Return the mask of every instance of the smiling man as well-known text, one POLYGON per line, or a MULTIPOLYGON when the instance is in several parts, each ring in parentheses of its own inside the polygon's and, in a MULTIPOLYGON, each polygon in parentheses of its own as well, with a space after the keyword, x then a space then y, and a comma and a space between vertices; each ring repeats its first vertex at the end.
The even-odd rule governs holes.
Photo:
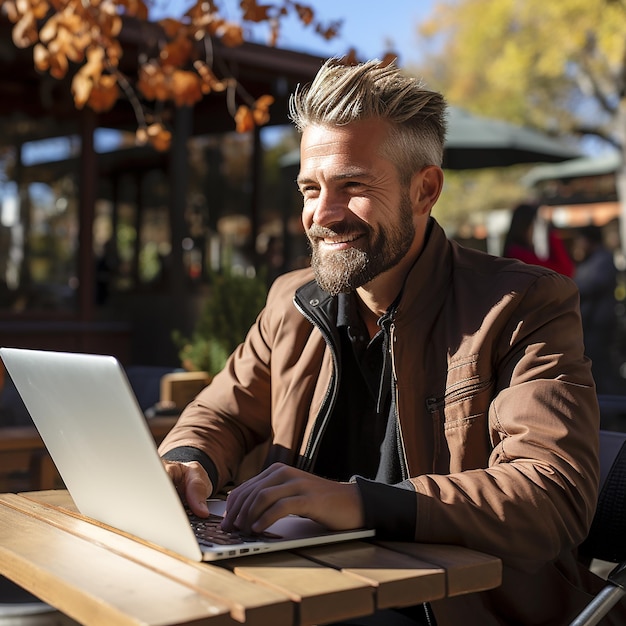
POLYGON ((431 213, 442 189, 446 110, 444 98, 398 70, 374 61, 350 67, 330 59, 310 86, 297 90, 291 100, 291 117, 302 134, 298 185, 304 199, 302 218, 312 249, 311 268, 278 277, 254 326, 218 376, 186 409, 160 449, 166 467, 180 494, 197 514, 206 515, 205 497, 230 487, 224 528, 260 531, 288 513, 310 517, 335 530, 371 526, 379 537, 406 541, 454 543, 490 553, 504 561, 503 585, 497 590, 450 599, 404 612, 380 614, 362 623, 399 624, 564 624, 588 599, 574 551, 588 531, 597 498, 599 415, 590 365, 584 355, 577 289, 571 280, 548 270, 466 249, 447 239, 431 213), (245 456, 261 447, 265 460, 249 480, 238 481, 245 456))

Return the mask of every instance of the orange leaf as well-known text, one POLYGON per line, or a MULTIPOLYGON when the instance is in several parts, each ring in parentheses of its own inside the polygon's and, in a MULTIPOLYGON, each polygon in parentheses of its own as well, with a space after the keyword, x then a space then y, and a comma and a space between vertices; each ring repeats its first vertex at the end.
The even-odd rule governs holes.
POLYGON ((254 120, 252 112, 249 107, 245 105, 241 105, 238 109, 235 115, 236 129, 237 133, 244 133, 253 130, 255 126, 254 120))
POLYGON ((51 53, 49 58, 50 60, 50 65, 49 72, 51 76, 57 79, 61 79, 65 77, 69 66, 67 58, 63 53, 57 53, 53 54, 51 53))
POLYGON ((393 63, 393 62, 398 60, 398 55, 395 53, 391 52, 387 52, 383 57, 383 58, 380 63, 380 67, 385 67, 393 63))
POLYGON ((256 125, 260 126, 266 124, 270 119, 269 108, 274 101, 273 97, 269 95, 262 95, 255 103, 253 109, 253 118, 256 125))
POLYGON ((89 98, 93 87, 93 82, 86 73, 80 71, 75 74, 72 80, 71 89, 75 105, 78 109, 82 109, 89 98))
POLYGON ((169 38, 174 38, 178 36, 180 32, 184 30, 185 27, 181 21, 171 18, 164 18, 166 19, 159 20, 157 24, 160 24, 164 31, 165 35, 169 38))
POLYGON ((269 5, 258 5, 255 0, 241 0, 240 5, 243 11, 242 16, 244 20, 255 22, 260 22, 268 20, 270 16, 269 12, 272 7, 269 5))
POLYGON ((81 73, 93 80, 98 80, 104 69, 104 52, 102 48, 93 46, 86 51, 87 61, 79 71, 81 73))
POLYGON ((181 36, 166 44, 161 51, 159 56, 164 65, 167 65, 175 67, 181 67, 187 64, 193 51, 193 45, 189 40, 181 36))
POLYGON ((128 15, 135 17, 141 20, 147 20, 148 16, 148 8, 142 0, 120 0, 119 4, 126 7, 128 15))
POLYGON ((230 23, 223 23, 215 32, 216 36, 220 38, 223 44, 229 47, 235 47, 241 45, 244 41, 242 28, 239 25, 230 23))
POLYGON ((160 123, 153 123, 146 130, 148 140, 155 149, 159 151, 167 151, 171 144, 171 133, 160 123))
POLYGON ((348 54, 342 58, 342 63, 345 65, 349 66, 358 64, 358 60, 355 48, 351 48, 348 52, 348 54))
POLYGON ((30 8, 36 20, 40 20, 44 18, 47 14, 50 8, 49 3, 45 0, 34 0, 32 3, 30 8))
POLYGON ((13 28, 12 35, 13 42, 17 48, 26 48, 34 44, 38 39, 38 32, 36 26, 35 20, 32 13, 27 13, 20 18, 13 28))
POLYGON ((38 42, 34 47, 33 52, 34 63, 36 68, 40 71, 45 71, 49 69, 50 65, 50 54, 47 48, 38 42))
POLYGON ((201 81, 200 77, 196 74, 192 72, 181 70, 173 72, 172 79, 172 89, 174 102, 178 106, 190 106, 201 100, 202 96, 201 81))
POLYGON ((257 99, 255 103, 255 107, 267 109, 273 104, 275 100, 273 96, 265 94, 261 96, 257 99))
POLYGON ((218 9, 212 0, 198 0, 185 14, 186 16, 191 18, 194 21, 201 20, 207 16, 207 14, 210 15, 218 13, 218 9))
POLYGON ((21 14, 19 13, 15 3, 13 0, 5 0, 2 4, 2 8, 10 22, 15 23, 19 20, 21 14))
POLYGON ((308 25, 312 23, 314 18, 314 13, 311 7, 303 5, 297 3, 294 5, 299 17, 303 24, 308 25))
POLYGON ((102 75, 99 80, 94 84, 87 102, 87 105, 97 113, 108 111, 112 108, 119 97, 120 93, 115 76, 111 75, 102 75))
POLYGON ((114 38, 118 36, 122 27, 122 18, 118 15, 111 15, 102 11, 98 17, 98 23, 103 35, 108 38, 114 38))

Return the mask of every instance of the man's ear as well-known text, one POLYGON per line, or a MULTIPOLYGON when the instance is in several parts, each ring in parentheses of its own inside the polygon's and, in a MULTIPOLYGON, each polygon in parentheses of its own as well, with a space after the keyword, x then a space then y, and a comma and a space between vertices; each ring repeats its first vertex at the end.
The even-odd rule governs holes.
POLYGON ((434 165, 429 165, 414 174, 411 181, 410 194, 413 207, 419 214, 429 214, 433 206, 438 199, 443 186, 444 176, 442 169, 434 165))

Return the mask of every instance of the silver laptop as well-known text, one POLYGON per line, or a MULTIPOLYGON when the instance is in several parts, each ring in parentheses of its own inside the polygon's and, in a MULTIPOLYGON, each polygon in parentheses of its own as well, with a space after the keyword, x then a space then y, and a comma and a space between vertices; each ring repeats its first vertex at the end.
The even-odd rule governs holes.
MULTIPOLYGON (((218 539, 219 543, 195 536, 194 526, 162 464, 149 428, 120 363, 113 357, 107 356, 8 348, 0 348, 0 355, 68 490, 80 512, 84 515, 194 560, 215 560, 262 552, 289 549, 374 536, 374 530, 329 531, 311 520, 293 516, 283 518, 269 528, 267 534, 234 541, 232 537, 218 539)), ((224 502, 209 501, 210 510, 218 515, 223 513, 224 502)))

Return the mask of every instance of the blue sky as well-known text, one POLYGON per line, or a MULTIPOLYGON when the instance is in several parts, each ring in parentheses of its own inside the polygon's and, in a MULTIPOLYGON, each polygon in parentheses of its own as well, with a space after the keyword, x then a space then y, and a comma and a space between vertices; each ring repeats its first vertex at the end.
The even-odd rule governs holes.
POLYGON ((318 18, 323 24, 339 19, 343 20, 339 37, 327 42, 310 30, 302 27, 298 24, 286 24, 279 45, 286 48, 302 50, 323 56, 344 55, 352 46, 356 49, 358 57, 363 60, 382 56, 391 47, 400 55, 400 61, 403 66, 419 59, 419 49, 417 35, 417 25, 429 15, 432 4, 431 0, 389 0, 376 4, 359 0, 314 0, 311 4, 316 12, 318 18))
MULTIPOLYGON (((416 32, 418 24, 430 14, 434 0, 387 0, 381 3, 359 0, 302 0, 302 4, 307 4, 313 8, 319 21, 325 24, 339 20, 343 21, 339 37, 327 42, 311 29, 303 27, 297 19, 284 22, 278 47, 307 52, 321 56, 343 56, 353 46, 360 60, 380 57, 391 47, 398 53, 401 66, 419 61, 420 53, 416 32)), ((152 14, 153 18, 167 15, 178 17, 191 2, 184 0, 157 0, 157 5, 152 14)), ((238 0, 223 0, 218 4, 231 19, 239 17, 238 0)), ((263 43, 268 31, 266 25, 262 24, 256 29, 259 43, 263 43)))

